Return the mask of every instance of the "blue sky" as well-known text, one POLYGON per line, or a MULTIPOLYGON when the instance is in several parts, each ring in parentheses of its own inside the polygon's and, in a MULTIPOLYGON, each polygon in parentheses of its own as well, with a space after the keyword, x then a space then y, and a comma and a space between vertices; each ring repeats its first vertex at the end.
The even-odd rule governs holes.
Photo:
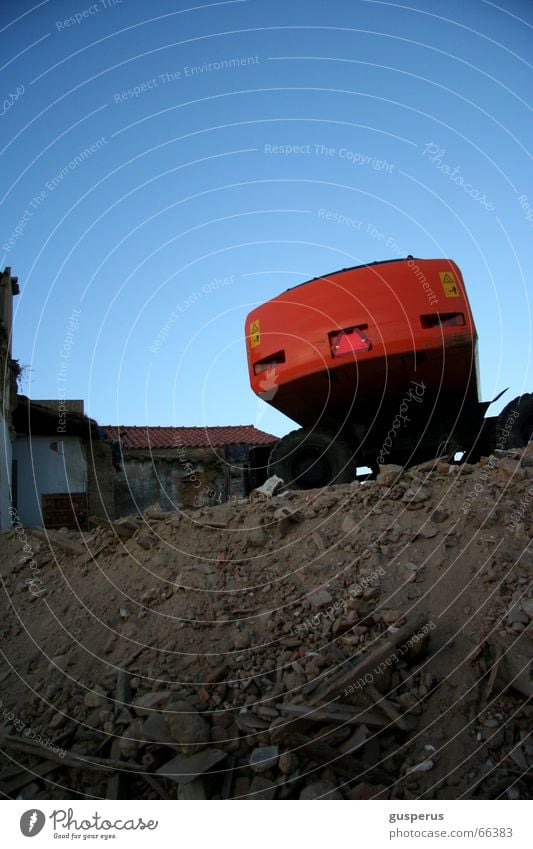
POLYGON ((243 334, 245 317, 253 306, 306 279, 350 265, 402 256, 451 257, 462 269, 478 328, 482 396, 486 400, 510 385, 495 411, 517 394, 533 390, 531 292, 533 257, 533 199, 530 108, 533 7, 525 0, 503 2, 422 0, 412 6, 371 0, 193 3, 129 0, 50 0, 40 3, 4 0, 0 9, 3 49, 1 240, 2 266, 9 265, 21 282, 14 331, 14 356, 27 368, 23 390, 35 398, 84 398, 88 413, 103 423, 166 425, 254 424, 280 436, 294 425, 254 396, 248 383, 243 334))

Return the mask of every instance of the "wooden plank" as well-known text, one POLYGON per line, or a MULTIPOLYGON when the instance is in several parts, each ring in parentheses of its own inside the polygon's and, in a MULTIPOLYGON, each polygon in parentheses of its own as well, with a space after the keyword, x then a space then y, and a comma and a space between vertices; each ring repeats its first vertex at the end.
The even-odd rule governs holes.
MULTIPOLYGON (((109 775, 107 779, 106 798, 116 800, 128 798, 128 776, 121 769, 117 769, 109 775)), ((121 761, 121 753, 119 741, 116 737, 111 744, 111 758, 121 761)), ((124 761, 124 766, 127 764, 124 761)))
POLYGON ((411 725, 406 718, 401 715, 386 697, 385 697, 372 685, 367 685, 365 688, 365 692, 370 696, 375 703, 384 713, 398 729, 406 732, 412 730, 411 725))
POLYGON ((311 722, 336 722, 350 724, 363 724, 380 728, 384 727, 387 723, 386 719, 381 712, 345 705, 337 704, 331 707, 320 707, 312 705, 298 704, 277 704, 276 708, 285 715, 293 716, 305 719, 311 722))
POLYGON ((338 698, 341 692, 347 689, 357 680, 361 680, 361 689, 365 686, 365 675, 375 673, 379 665, 395 655, 397 649, 409 640, 412 635, 420 631, 427 622, 427 615, 417 617, 412 623, 408 623, 396 632, 388 632, 388 639, 375 649, 367 652, 353 665, 345 672, 328 681, 311 699, 311 703, 330 700, 338 698))
POLYGON ((2 734, 0 734, 0 746, 17 750, 40 758, 47 761, 52 761, 58 764, 72 768, 99 771, 123 769, 128 772, 146 772, 145 766, 131 761, 126 762, 111 758, 102 758, 89 755, 83 755, 73 752, 67 752, 62 755, 29 740, 22 740, 2 734))

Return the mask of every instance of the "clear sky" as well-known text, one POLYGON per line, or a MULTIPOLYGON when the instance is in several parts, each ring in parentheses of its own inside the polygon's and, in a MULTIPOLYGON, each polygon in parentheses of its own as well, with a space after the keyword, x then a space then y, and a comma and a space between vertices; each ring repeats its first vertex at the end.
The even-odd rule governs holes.
POLYGON ((522 391, 533 391, 531 299, 533 256, 533 194, 531 148, 533 5, 529 0, 414 0, 413 4, 375 0, 236 0, 214 3, 130 0, 2 0, 1 212, 0 254, 22 284, 16 305, 13 354, 27 368, 22 390, 35 398, 84 398, 87 412, 102 423, 166 425, 254 424, 280 436, 294 425, 257 399, 249 389, 243 333, 245 316, 253 306, 306 279, 359 263, 407 256, 453 258, 462 269, 478 328, 482 395, 486 400, 510 385, 495 411, 522 391))

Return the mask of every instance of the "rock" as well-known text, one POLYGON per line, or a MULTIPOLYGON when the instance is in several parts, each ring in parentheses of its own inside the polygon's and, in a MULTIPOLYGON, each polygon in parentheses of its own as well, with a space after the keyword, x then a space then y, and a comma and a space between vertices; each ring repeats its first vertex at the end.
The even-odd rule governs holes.
POLYGON ((354 516, 348 513, 343 519, 341 525, 341 530, 343 534, 347 535, 351 533, 358 528, 359 520, 354 516))
POLYGON ((150 550, 153 544, 154 540, 153 535, 149 532, 145 531, 141 531, 136 535, 135 540, 139 546, 145 550, 150 550))
POLYGON ((280 755, 278 765, 280 772, 284 775, 288 775, 296 771, 297 767, 298 769, 299 761, 297 755, 292 752, 285 752, 280 755))
POLYGON ((158 691, 145 694, 139 697, 132 702, 132 708, 138 716, 147 716, 154 710, 163 706, 174 695, 168 690, 158 691))
POLYGON ((155 569, 159 569, 165 567, 169 565, 169 559, 166 555, 158 554, 152 558, 150 565, 155 569))
POLYGON ((50 672, 54 673, 65 671, 69 663, 67 655, 59 655, 52 658, 48 666, 50 672))
POLYGON ((256 707, 255 711, 258 716, 266 720, 276 719, 279 715, 279 711, 275 708, 268 705, 263 705, 261 704, 256 707))
POLYGON ((170 731, 171 736, 179 750, 187 754, 195 751, 203 744, 207 744, 210 740, 210 726, 203 717, 192 709, 190 703, 182 701, 175 701, 167 705, 165 713, 165 719, 170 731))
POLYGON ((396 623, 402 619, 402 613, 397 610, 384 610, 379 613, 382 620, 385 624, 390 625, 396 623))
POLYGON ((533 620, 533 598, 529 598, 522 601, 520 605, 524 613, 525 613, 529 620, 533 620))
POLYGON ((232 631, 233 647, 238 650, 246 648, 250 646, 252 641, 252 636, 250 632, 245 628, 241 629, 236 628, 232 631))
POLYGON ((466 521, 474 527, 479 528, 483 527, 486 528, 495 526, 499 521, 501 517, 501 511, 494 505, 490 507, 479 507, 468 511, 466 521))
POLYGON ((419 504, 423 502, 428 500, 431 496, 431 494, 427 488, 422 486, 416 488, 412 487, 408 488, 405 492, 401 500, 410 504, 419 504))
POLYGON ((509 610, 507 614, 506 620, 508 625, 512 626, 516 623, 519 623, 523 625, 527 625, 530 617, 527 614, 519 604, 520 603, 515 603, 509 610))
POLYGON ((232 724, 233 720, 233 712, 229 710, 224 710, 222 711, 218 711, 211 715, 212 725, 216 725, 224 728, 228 728, 232 724))
POLYGON ((251 784, 250 779, 246 776, 240 776, 236 778, 234 787, 233 792, 233 799, 237 799, 246 797, 250 792, 250 788, 251 784))
POLYGON ((86 707, 90 708, 94 708, 101 707, 105 703, 106 699, 104 694, 93 691, 88 691, 84 697, 84 703, 86 707))
POLYGON ((333 599, 329 592, 320 588, 318 588, 311 591, 307 598, 312 608, 317 610, 327 606, 332 603, 333 599))
POLYGON ((118 746, 122 757, 128 759, 132 759, 136 757, 138 753, 139 749, 139 743, 135 740, 129 739, 126 737, 118 737, 118 746))
POLYGON ((440 531, 436 528, 427 525, 420 528, 415 534, 414 539, 430 539, 435 537, 440 531))
POLYGON ((363 748, 369 735, 368 728, 363 724, 358 727, 346 740, 339 745, 339 751, 345 754, 349 754, 354 753, 363 748))
POLYGON ((257 527, 252 529, 247 532, 246 539, 248 543, 254 547, 261 548, 265 546, 268 541, 268 536, 265 530, 261 527, 257 527))
POLYGON ((266 480, 264 484, 254 490, 251 496, 258 494, 267 498, 271 498, 283 485, 284 481, 280 477, 273 475, 266 480))
POLYGON ((296 672, 292 671, 287 673, 284 677, 284 681, 285 687, 287 691, 297 690, 302 687, 307 683, 306 675, 296 672))
POLYGON ((261 776, 255 776, 250 786, 249 793, 249 798, 256 799, 270 800, 275 798, 277 790, 277 784, 261 776))
POLYGON ((142 736, 148 740, 166 745, 170 745, 174 742, 168 725, 165 719, 161 714, 153 712, 147 717, 142 726, 142 736))
POLYGON ((218 749, 210 748, 191 754, 182 754, 173 758, 158 769, 156 773, 179 784, 187 784, 206 772, 226 757, 226 753, 218 749))
POLYGON ((272 518, 276 521, 288 520, 292 522, 299 522, 302 518, 301 511, 297 510, 294 510, 284 505, 275 510, 272 518))
POLYGON ((175 584, 178 589, 205 589, 213 587, 216 583, 217 579, 217 571, 215 565, 210 563, 208 564, 195 563, 186 566, 181 569, 175 580, 175 584))
POLYGON ((512 480, 514 481, 523 480, 525 476, 523 469, 521 468, 518 460, 514 460, 510 458, 500 458, 495 469, 498 477, 503 481, 508 481, 512 480))
POLYGON ((279 755, 279 750, 277 746, 257 747, 252 751, 249 762, 250 767, 257 773, 266 772, 277 764, 279 755))
POLYGON ((392 487, 403 473, 403 467, 395 464, 379 465, 379 472, 376 478, 377 484, 387 487, 392 487))
POLYGON ((384 799, 390 799, 390 791, 384 784, 377 785, 373 785, 362 781, 346 794, 349 800, 368 800, 377 798, 384 799))
POLYGON ((425 759, 424 761, 411 767, 406 770, 406 775, 413 774, 411 773, 425 772, 429 771, 433 768, 434 764, 433 760, 429 759, 425 759))
POLYGON ((313 800, 317 799, 340 800, 344 798, 333 783, 333 782, 326 780, 320 780, 309 785, 302 790, 299 796, 300 800, 313 800))

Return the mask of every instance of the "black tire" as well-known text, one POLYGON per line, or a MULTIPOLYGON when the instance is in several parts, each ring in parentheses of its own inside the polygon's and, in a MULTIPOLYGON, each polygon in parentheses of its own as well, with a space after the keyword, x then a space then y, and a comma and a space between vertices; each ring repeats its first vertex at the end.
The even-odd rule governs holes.
POLYGON ((495 448, 504 450, 509 449, 524 448, 533 437, 533 394, 524 394, 513 399, 501 412, 497 418, 495 432, 495 448))
POLYGON ((349 483, 355 479, 356 464, 353 452, 344 440, 336 438, 322 430, 310 429, 298 429, 282 437, 274 446, 269 457, 268 474, 278 476, 283 479, 287 487, 295 489, 313 489, 336 483, 349 483))

